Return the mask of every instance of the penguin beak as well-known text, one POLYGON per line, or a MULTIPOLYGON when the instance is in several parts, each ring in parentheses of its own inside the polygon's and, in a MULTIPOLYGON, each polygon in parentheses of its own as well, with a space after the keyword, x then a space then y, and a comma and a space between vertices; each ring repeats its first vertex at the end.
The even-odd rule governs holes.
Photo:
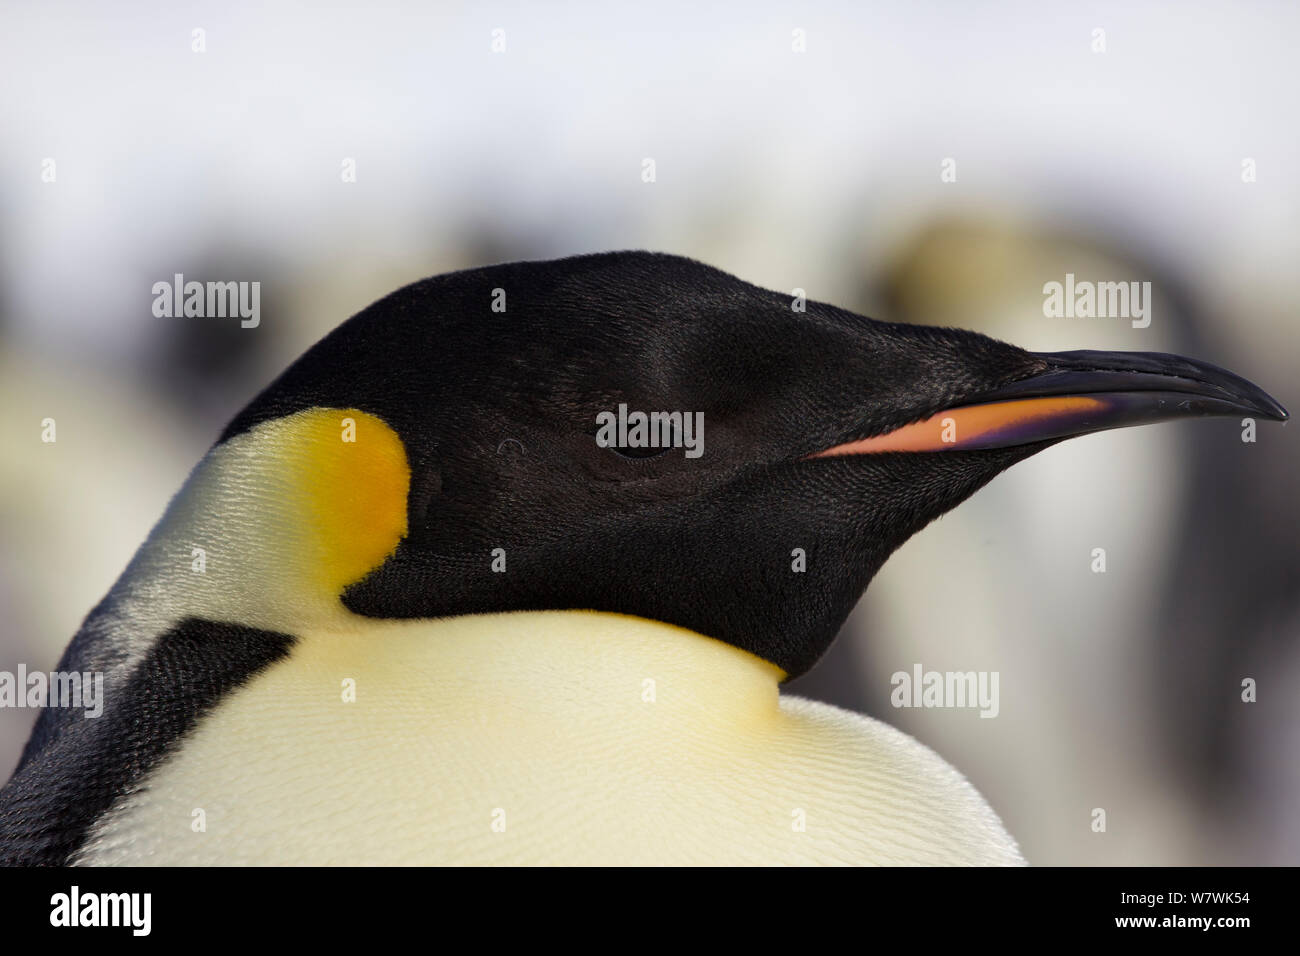
POLYGON ((990 449, 1057 440, 1098 431, 1188 417, 1241 415, 1285 422, 1289 412, 1259 387, 1232 373, 1209 364, 1170 354, 1075 351, 1034 354, 1046 364, 1046 370, 980 395, 966 403, 880 435, 838 445, 811 457, 821 457, 897 451, 932 451, 990 449))

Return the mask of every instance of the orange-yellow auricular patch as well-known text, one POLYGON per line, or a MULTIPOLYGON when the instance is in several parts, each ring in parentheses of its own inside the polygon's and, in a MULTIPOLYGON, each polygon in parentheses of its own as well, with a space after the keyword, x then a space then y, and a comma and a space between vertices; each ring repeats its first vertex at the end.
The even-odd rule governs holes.
POLYGON ((309 574, 319 585, 335 595, 379 566, 395 549, 407 531, 407 497, 411 475, 404 445, 394 430, 381 419, 355 409, 311 409, 292 416, 284 437, 283 453, 290 470, 290 492, 296 496, 302 521, 306 524, 304 546, 313 553, 302 557, 310 562, 309 574))

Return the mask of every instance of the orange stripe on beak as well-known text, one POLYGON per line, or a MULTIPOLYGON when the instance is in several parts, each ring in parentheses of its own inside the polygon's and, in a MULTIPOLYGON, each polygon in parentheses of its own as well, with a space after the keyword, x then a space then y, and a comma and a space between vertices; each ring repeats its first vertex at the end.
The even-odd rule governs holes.
POLYGON ((1017 444, 1017 438, 1032 440, 1031 434, 1043 432, 1043 426, 1057 421, 1071 430, 1092 414, 1106 410, 1109 404, 1102 399, 1088 396, 1050 396, 968 406, 942 411, 922 421, 901 427, 885 434, 842 444, 810 456, 819 457, 888 452, 929 452, 1017 444))

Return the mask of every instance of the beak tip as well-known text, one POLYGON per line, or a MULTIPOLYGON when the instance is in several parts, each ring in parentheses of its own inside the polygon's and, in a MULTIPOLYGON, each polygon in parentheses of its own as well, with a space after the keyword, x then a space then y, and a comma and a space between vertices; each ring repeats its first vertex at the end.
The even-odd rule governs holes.
POLYGON ((1257 398, 1256 405, 1260 414, 1267 419, 1280 422, 1286 422, 1290 416, 1286 408, 1270 396, 1261 391, 1257 398))
POLYGON ((1210 364, 1176 355, 1148 352, 1115 352, 1076 351, 1055 353, 1033 353, 1047 362, 1053 371, 1069 375, 1104 376, 1096 383, 1106 387, 1092 390, 1119 391, 1128 388, 1164 388, 1171 377, 1184 383, 1178 390, 1225 402, 1218 414, 1233 414, 1233 407, 1240 412, 1279 422, 1289 421, 1289 412, 1275 399, 1257 385, 1231 372, 1210 364))

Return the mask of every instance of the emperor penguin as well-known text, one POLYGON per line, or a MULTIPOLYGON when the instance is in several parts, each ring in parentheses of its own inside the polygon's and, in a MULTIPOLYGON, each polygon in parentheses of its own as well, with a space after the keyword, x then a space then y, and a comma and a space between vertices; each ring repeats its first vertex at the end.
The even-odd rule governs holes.
POLYGON ((0 862, 22 864, 1019 864, 1025 860, 993 809, 954 766, 882 721, 779 693, 781 681, 804 673, 828 647, 871 578, 900 543, 1012 465, 1072 435, 1189 416, 1228 415, 1284 420, 1288 413, 1255 385, 1205 362, 1156 353, 1032 353, 969 331, 892 324, 766 290, 677 255, 626 252, 490 266, 421 280, 383 298, 327 334, 239 413, 196 467, 122 575, 75 635, 57 669, 104 675, 103 715, 45 708, 0 799, 0 862))

